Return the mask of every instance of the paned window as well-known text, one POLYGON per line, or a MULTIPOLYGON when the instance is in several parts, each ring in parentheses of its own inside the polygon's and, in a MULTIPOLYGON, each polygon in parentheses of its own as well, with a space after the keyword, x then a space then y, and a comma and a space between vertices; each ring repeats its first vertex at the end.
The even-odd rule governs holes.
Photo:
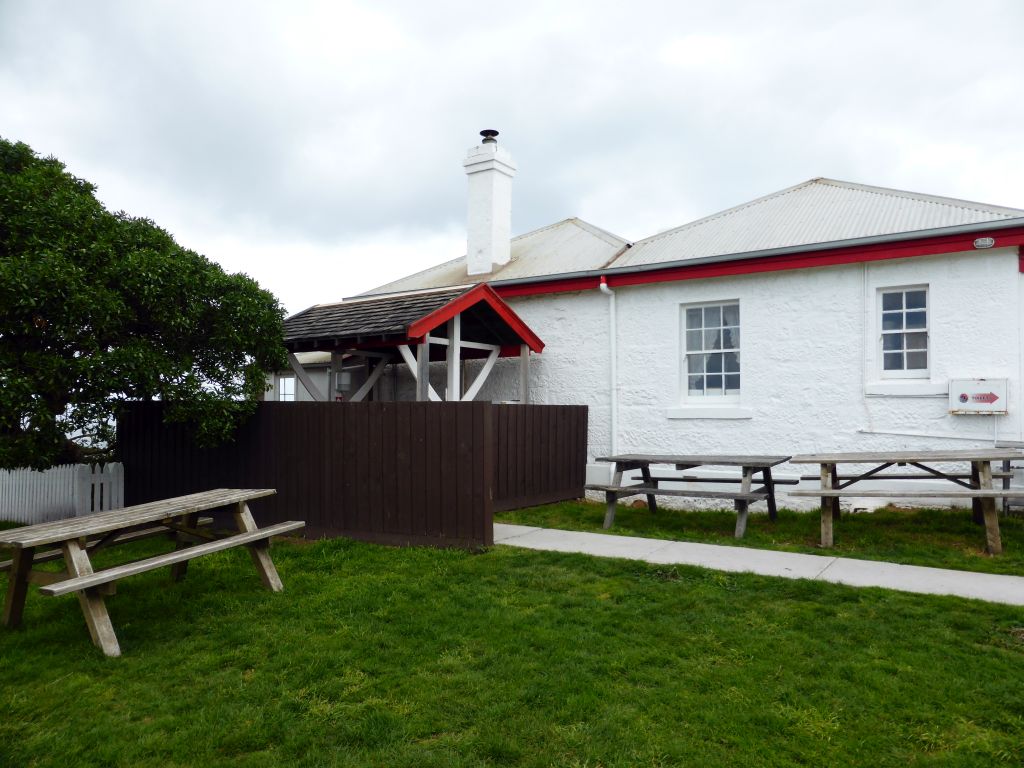
POLYGON ((928 373, 928 307, 926 286, 902 289, 886 289, 881 291, 881 348, 882 376, 887 377, 926 377, 928 373))
POLYGON ((278 380, 278 400, 284 402, 295 402, 295 376, 280 376, 278 380))
POLYGON ((740 391, 740 319, 738 302, 684 307, 685 342, 685 358, 684 369, 687 397, 739 396, 740 391))

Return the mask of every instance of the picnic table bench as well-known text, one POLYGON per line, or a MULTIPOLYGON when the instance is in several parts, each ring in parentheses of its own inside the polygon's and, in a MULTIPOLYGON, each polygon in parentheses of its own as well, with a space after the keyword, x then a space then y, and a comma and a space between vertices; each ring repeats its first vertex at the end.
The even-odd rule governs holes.
POLYGON ((169 566, 174 580, 185 578, 188 560, 238 546, 246 546, 264 585, 272 591, 281 591, 283 586, 269 554, 269 538, 305 527, 302 521, 284 522, 261 528, 257 526, 248 507, 248 501, 275 494, 275 489, 217 489, 80 517, 0 531, 0 547, 13 549, 13 559, 0 563, 0 570, 10 572, 2 621, 7 628, 20 626, 29 583, 38 583, 42 594, 54 596, 76 592, 93 642, 108 656, 120 656, 120 648, 103 597, 114 593, 116 582, 125 577, 169 566), (176 551, 100 570, 94 570, 90 555, 100 549, 146 538, 170 535, 176 543, 176 551), (231 506, 238 534, 220 535, 209 526, 213 518, 199 516, 203 512, 231 506), (65 569, 60 572, 34 570, 33 566, 62 559, 65 569))
POLYGON ((774 486, 778 484, 796 484, 798 480, 779 480, 772 477, 771 468, 788 460, 789 456, 624 454, 615 456, 597 457, 597 461, 615 463, 612 484, 587 484, 585 489, 605 492, 606 512, 603 528, 608 529, 613 524, 618 499, 634 495, 645 495, 650 512, 657 512, 656 495, 733 500, 737 513, 735 537, 742 538, 745 534, 749 504, 763 500, 767 502, 770 519, 776 520, 777 514, 774 486), (651 465, 670 465, 681 472, 703 466, 729 466, 742 468, 740 477, 713 477, 690 474, 676 475, 652 474, 651 465), (660 486, 662 482, 690 482, 728 484, 739 484, 739 490, 710 490, 667 488, 660 486), (623 485, 623 473, 640 470, 642 482, 623 485))
MULTIPOLYGON (((1002 459, 1002 469, 1000 473, 993 472, 993 478, 1001 477, 1003 489, 1010 489, 1012 480, 1014 476, 1014 469, 1024 468, 1022 464, 1013 464, 1013 459, 1002 459)), ((1024 498, 1016 497, 1002 497, 1002 511, 1006 514, 1020 514, 1019 510, 1024 506, 1024 498)), ((1010 448, 1019 450, 1024 448, 1024 442, 1016 441, 996 441, 994 448, 1010 448)))
POLYGON ((907 498, 912 499, 941 498, 970 499, 976 519, 983 521, 986 529, 986 549, 991 554, 1001 554, 1002 546, 995 500, 999 498, 1024 498, 1024 490, 995 489, 992 478, 1001 474, 992 472, 991 462, 1024 458, 1024 452, 1008 449, 967 449, 943 451, 896 451, 812 454, 794 456, 790 461, 794 464, 819 464, 819 475, 809 477, 820 481, 820 488, 788 491, 791 497, 819 497, 821 501, 821 547, 830 547, 834 544, 833 525, 839 518, 839 501, 841 497, 907 498), (957 488, 934 490, 848 489, 859 481, 898 480, 941 480, 954 484, 957 488), (938 463, 966 463, 970 465, 970 472, 944 470, 933 467, 938 463), (870 466, 868 470, 840 475, 837 467, 841 464, 858 464, 870 466), (892 467, 914 467, 918 471, 886 473, 885 469, 892 467))

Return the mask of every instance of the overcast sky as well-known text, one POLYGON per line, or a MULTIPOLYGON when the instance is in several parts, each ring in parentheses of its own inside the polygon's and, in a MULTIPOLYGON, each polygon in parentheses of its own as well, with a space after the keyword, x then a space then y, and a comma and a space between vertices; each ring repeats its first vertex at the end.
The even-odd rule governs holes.
POLYGON ((73 173, 95 183, 106 207, 151 218, 188 246, 234 271, 245 271, 278 296, 289 312, 351 295, 464 253, 465 178, 460 162, 482 128, 497 128, 520 168, 513 187, 513 233, 522 233, 574 215, 632 241, 817 176, 1024 208, 1024 66, 1020 40, 1024 25, 1024 3, 1019 0, 668 2, 285 2, 0 0, 0 135, 61 159, 73 173))

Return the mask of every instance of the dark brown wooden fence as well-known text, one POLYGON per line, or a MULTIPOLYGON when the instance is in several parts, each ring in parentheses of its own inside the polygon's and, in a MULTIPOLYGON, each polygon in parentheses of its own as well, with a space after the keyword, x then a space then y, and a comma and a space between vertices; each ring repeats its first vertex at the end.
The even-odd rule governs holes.
POLYGON ((393 544, 426 544, 473 547, 493 544, 492 512, 582 496, 586 461, 587 407, 398 402, 344 403, 266 403, 239 429, 234 442, 212 449, 196 449, 187 426, 164 424, 160 403, 134 404, 126 408, 118 422, 118 458, 125 466, 125 504, 135 504, 217 487, 276 488, 278 495, 253 502, 252 510, 262 524, 298 518, 307 521, 307 537, 345 536, 393 544))
POLYGON ((585 483, 588 410, 586 406, 494 405, 493 409, 495 446, 494 491, 494 511, 503 511, 581 497, 585 483))

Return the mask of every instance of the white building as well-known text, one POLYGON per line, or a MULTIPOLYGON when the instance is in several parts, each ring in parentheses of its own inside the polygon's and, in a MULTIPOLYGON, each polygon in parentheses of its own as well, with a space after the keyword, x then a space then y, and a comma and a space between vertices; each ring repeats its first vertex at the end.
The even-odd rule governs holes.
MULTIPOLYGON (((590 406, 590 458, 617 452, 796 454, 836 449, 956 448, 1024 438, 1024 343, 1022 339, 1024 211, 826 179, 814 179, 632 244, 574 218, 506 241, 514 164, 490 135, 465 161, 470 178, 468 263, 464 256, 370 291, 379 296, 487 282, 547 345, 530 366, 532 400, 539 403, 580 403, 590 406), (1004 415, 952 415, 949 410, 951 379, 991 379, 1004 415)), ((520 367, 501 360, 477 397, 494 400, 517 399, 520 367)))

